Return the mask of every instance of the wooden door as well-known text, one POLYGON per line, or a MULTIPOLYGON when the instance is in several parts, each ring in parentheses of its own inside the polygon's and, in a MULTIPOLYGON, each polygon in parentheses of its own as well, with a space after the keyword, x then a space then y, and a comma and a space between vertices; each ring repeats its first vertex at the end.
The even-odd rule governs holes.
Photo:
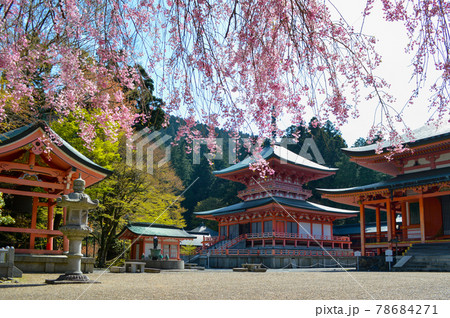
POLYGON ((276 221, 276 232, 280 233, 284 233, 285 231, 284 225, 284 221, 276 221))

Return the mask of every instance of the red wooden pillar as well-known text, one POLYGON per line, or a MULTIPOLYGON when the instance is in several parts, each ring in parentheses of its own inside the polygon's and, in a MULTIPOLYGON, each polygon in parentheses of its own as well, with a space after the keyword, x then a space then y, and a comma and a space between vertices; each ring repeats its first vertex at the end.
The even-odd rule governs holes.
POLYGON ((181 259, 180 256, 181 252, 180 254, 180 245, 181 241, 179 239, 177 242, 177 258, 175 259, 179 260, 181 259))
MULTIPOLYGON (((63 252, 68 252, 69 250, 69 241, 67 237, 65 236, 63 236, 63 252)), ((66 223, 67 211, 65 206, 63 209, 63 224, 65 225, 66 223)))
POLYGON ((421 242, 424 243, 425 243, 426 238, 425 233, 425 225, 424 206, 424 202, 423 195, 421 195, 419 199, 420 224, 421 242))
MULTIPOLYGON (((53 230, 54 228, 54 218, 53 220, 54 214, 54 210, 53 199, 48 199, 48 203, 47 201, 48 207, 47 227, 48 230, 53 230)), ((53 237, 49 235, 48 237, 47 235, 47 242, 46 249, 49 250, 53 250, 53 237)))
POLYGON ((386 205, 387 223, 387 238, 388 242, 392 240, 392 224, 391 203, 389 199, 387 200, 386 201, 386 205))
POLYGON ((392 219, 391 217, 392 226, 393 232, 392 230, 393 236, 393 238, 395 238, 397 237, 396 220, 396 212, 395 203, 392 207, 391 205, 392 213, 392 219))
POLYGON ((141 259, 141 255, 144 254, 144 250, 145 246, 144 248, 145 243, 144 239, 140 239, 139 242, 140 242, 139 249, 139 256, 138 254, 136 258, 138 259, 141 259))
MULTIPOLYGON (((37 219, 38 204, 39 198, 37 197, 33 197, 33 201, 31 223, 31 229, 36 229, 37 219)), ((30 240, 29 247, 30 249, 34 249, 35 245, 35 234, 30 234, 30 240)))
POLYGON ((376 208, 376 241, 379 242, 380 242, 381 234, 381 230, 380 213, 380 208, 378 205, 376 208))
POLYGON ((361 202, 360 205, 360 224, 361 242, 361 252, 362 256, 365 256, 365 213, 364 206, 361 202))
POLYGON ((402 224, 402 240, 404 241, 407 237, 407 223, 406 206, 406 202, 402 202, 401 205, 402 224))

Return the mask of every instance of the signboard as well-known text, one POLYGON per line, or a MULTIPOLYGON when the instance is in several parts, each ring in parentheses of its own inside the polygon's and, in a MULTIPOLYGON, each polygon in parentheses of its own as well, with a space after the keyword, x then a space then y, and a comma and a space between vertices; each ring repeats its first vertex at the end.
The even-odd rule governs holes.
POLYGON ((354 251, 354 256, 358 256, 356 257, 361 256, 361 252, 360 251, 356 251, 355 253, 354 251))
POLYGON ((386 261, 387 262, 393 262, 393 251, 389 249, 385 251, 386 261))

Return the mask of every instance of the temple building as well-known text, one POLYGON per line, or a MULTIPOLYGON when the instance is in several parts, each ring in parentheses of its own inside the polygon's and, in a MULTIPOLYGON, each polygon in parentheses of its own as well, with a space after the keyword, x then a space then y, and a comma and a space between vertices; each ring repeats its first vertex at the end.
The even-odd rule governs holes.
MULTIPOLYGON (((16 248, 16 254, 54 254, 61 255, 64 251, 68 251, 68 240, 64 236, 62 250, 55 247, 53 238, 62 237, 62 232, 54 228, 55 219, 57 216, 54 212, 57 198, 72 191, 73 181, 79 177, 85 180, 87 187, 96 183, 108 176, 113 172, 98 165, 80 153, 58 136, 45 123, 38 123, 24 126, 0 135, 0 191, 3 195, 7 207, 31 221, 29 227, 18 227, 14 225, 6 226, 0 226, 0 233, 20 233, 28 235, 28 246, 16 248), (46 214, 46 228, 37 228, 38 208, 41 216, 46 214), (46 132, 52 133, 58 142, 51 141, 46 132), (40 248, 36 247, 38 238, 40 243, 40 248)), ((62 226, 65 222, 65 208, 63 216, 58 215, 62 226)), ((13 245, 8 242, 1 242, 7 245, 13 245)))
POLYGON ((157 237, 157 248, 161 250, 162 256, 172 260, 180 260, 180 246, 182 241, 193 241, 196 237, 179 228, 174 226, 141 222, 127 224, 118 236, 120 240, 131 240, 130 255, 130 259, 148 259, 151 255, 151 250, 154 246, 154 238, 157 237))
MULTIPOLYGON (((323 166, 302 157, 280 146, 276 145, 262 149, 261 156, 276 173, 260 179, 258 171, 253 171, 249 166, 255 158, 250 157, 234 165, 213 173, 218 177, 245 184, 246 189, 238 193, 238 197, 244 201, 233 205, 209 211, 195 212, 196 217, 218 221, 219 235, 205 242, 205 247, 202 253, 211 256, 230 256, 235 255, 253 257, 258 257, 254 261, 264 262, 264 257, 316 257, 332 255, 342 257, 352 256, 351 243, 348 236, 334 236, 333 231, 333 221, 340 219, 356 216, 356 211, 347 210, 330 207, 307 201, 312 194, 310 190, 304 189, 303 185, 310 181, 333 175, 338 169, 323 166)), ((282 262, 268 262, 269 266, 277 267, 282 266, 282 262)))
POLYGON ((388 153, 391 146, 388 142, 383 143, 381 153, 376 151, 376 144, 353 148, 346 148, 342 151, 349 156, 353 162, 365 167, 388 174, 393 177, 389 180, 363 186, 344 189, 319 189, 323 197, 336 202, 359 207, 360 213, 360 229, 361 251, 363 255, 381 254, 387 249, 396 249, 400 252, 405 250, 414 244, 445 243, 450 241, 450 126, 425 126, 413 132, 414 140, 404 137, 406 151, 395 153, 388 153), (376 231, 368 234, 366 224, 366 209, 374 209, 376 216, 376 231), (387 227, 385 231, 381 225, 381 213, 386 213, 387 227), (397 222, 401 215, 401 224, 397 222))

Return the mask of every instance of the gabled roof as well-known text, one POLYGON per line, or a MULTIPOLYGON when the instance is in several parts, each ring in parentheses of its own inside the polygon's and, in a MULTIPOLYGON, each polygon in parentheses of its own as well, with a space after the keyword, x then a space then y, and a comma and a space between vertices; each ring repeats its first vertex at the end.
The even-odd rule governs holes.
MULTIPOLYGON (((272 158, 276 158, 285 162, 310 169, 322 171, 327 172, 334 172, 338 170, 337 168, 329 168, 316 163, 305 158, 283 147, 276 145, 272 147, 267 147, 263 149, 260 153, 263 159, 268 160, 272 158)), ((231 166, 221 170, 212 172, 216 175, 220 175, 249 168, 249 165, 255 161, 254 157, 250 156, 245 159, 231 166)))
POLYGON ((58 147, 63 153, 71 158, 76 161, 94 170, 99 173, 107 175, 111 175, 113 172, 97 164, 82 154, 74 148, 67 142, 58 135, 45 124, 41 122, 37 123, 33 123, 7 132, 0 135, 0 154, 2 153, 4 148, 9 145, 14 145, 12 144, 17 143, 17 148, 23 147, 21 141, 28 136, 39 130, 44 134, 45 134, 47 130, 54 134, 61 141, 61 145, 52 145, 58 147))
POLYGON ((423 171, 415 173, 406 174, 400 175, 389 180, 379 182, 367 185, 349 188, 337 189, 316 189, 325 194, 345 194, 358 193, 367 191, 382 190, 382 189, 393 190, 411 187, 433 184, 450 181, 450 166, 445 168, 435 169, 423 171))
POLYGON ((265 198, 248 201, 241 202, 233 205, 221 208, 208 211, 198 212, 193 213, 199 216, 204 216, 208 215, 213 216, 217 216, 236 213, 245 211, 252 208, 263 206, 273 203, 281 204, 282 206, 298 208, 314 212, 321 212, 330 213, 345 214, 345 215, 358 213, 358 211, 347 210, 330 207, 306 201, 279 197, 268 197, 265 198))
POLYGON ((119 235, 119 239, 126 239, 126 232, 128 231, 137 236, 150 236, 179 238, 188 239, 194 239, 197 237, 189 234, 184 230, 174 226, 158 224, 143 222, 135 222, 127 225, 122 231, 119 235))
MULTIPOLYGON (((419 129, 413 130, 413 135, 414 139, 406 135, 402 135, 403 145, 407 145, 409 148, 427 144, 429 143, 447 139, 450 139, 450 125, 446 125, 441 125, 437 126, 433 125, 427 125, 423 126, 419 129)), ((347 148, 343 148, 342 151, 348 155, 352 157, 363 157, 367 156, 376 155, 377 144, 375 143, 370 145, 359 147, 347 148)), ((382 149, 385 151, 392 146, 391 142, 387 140, 387 141, 382 142, 382 149)))

